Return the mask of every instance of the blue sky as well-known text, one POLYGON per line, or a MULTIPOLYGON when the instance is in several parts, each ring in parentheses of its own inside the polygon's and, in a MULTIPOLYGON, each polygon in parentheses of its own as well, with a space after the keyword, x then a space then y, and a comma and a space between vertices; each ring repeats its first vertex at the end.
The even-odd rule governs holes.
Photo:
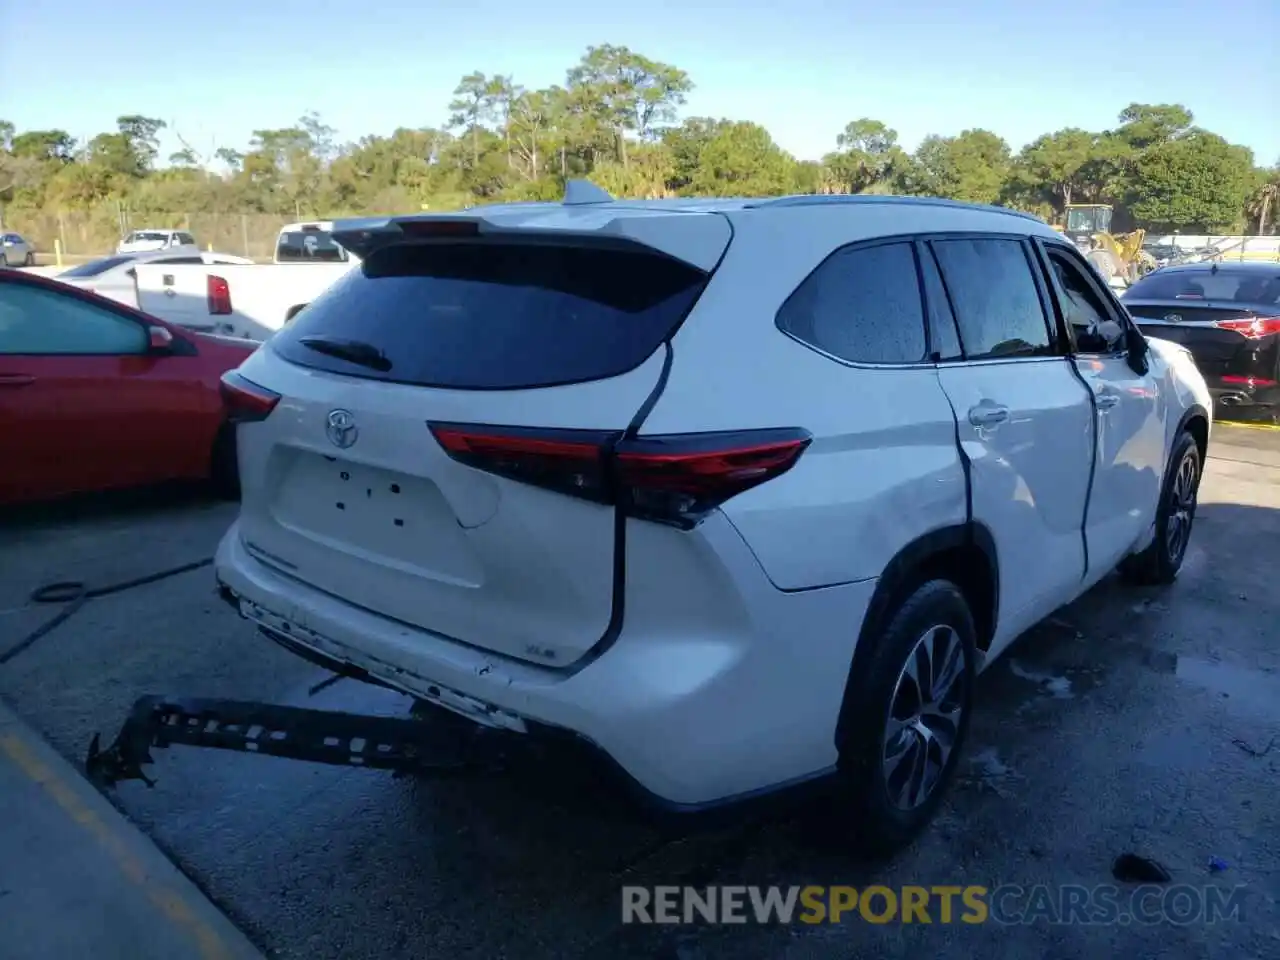
MULTIPOLYGON (((1260 163, 1280 161, 1280 1, 1237 0, 1221 15, 1203 0, 1080 0, 1061 3, 978 0, 875 2, 864 0, 656 0, 624 6, 573 0, 378 0, 365 4, 342 0, 222 0, 211 4, 156 0, 111 4, 96 0, 57 0, 49 3, 4 3, 0 18, 0 61, 4 66, 0 115, 22 129, 61 128, 82 139, 113 126, 115 116, 136 112, 166 120, 202 155, 222 146, 243 149, 254 129, 287 126, 313 108, 346 140, 403 126, 441 125, 457 79, 471 70, 509 74, 528 87, 559 83, 589 43, 617 43, 687 70, 696 85, 684 113, 761 121, 783 147, 804 159, 821 157, 846 122, 866 115, 891 125, 910 149, 925 135, 982 126, 1003 135, 1016 149, 1042 132, 1072 125, 1096 130, 1114 125, 1117 112, 1130 102, 1183 102, 1202 125, 1254 150, 1260 163)), ((178 148, 169 135, 162 156, 178 148)))

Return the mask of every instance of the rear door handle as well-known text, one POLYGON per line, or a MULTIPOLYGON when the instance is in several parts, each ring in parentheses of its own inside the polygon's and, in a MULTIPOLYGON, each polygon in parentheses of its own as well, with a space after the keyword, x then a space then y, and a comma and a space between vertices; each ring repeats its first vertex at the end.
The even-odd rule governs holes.
POLYGON ((969 422, 976 427, 984 427, 993 426, 1003 423, 1009 419, 1009 408, 985 401, 969 409, 968 415, 969 422))
POLYGON ((17 387, 29 385, 35 382, 35 377, 29 375, 17 374, 6 374, 0 373, 0 386, 10 386, 17 387))
POLYGON ((1097 406, 1099 410, 1104 412, 1112 409, 1119 403, 1120 399, 1118 394, 1109 392, 1099 393, 1096 399, 1097 406))

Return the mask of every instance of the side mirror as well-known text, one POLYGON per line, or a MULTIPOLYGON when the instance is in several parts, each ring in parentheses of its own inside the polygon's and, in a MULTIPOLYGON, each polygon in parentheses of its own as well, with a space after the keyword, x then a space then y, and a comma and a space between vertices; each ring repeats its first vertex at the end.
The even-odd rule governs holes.
POLYGON ((1149 369, 1148 354, 1150 347, 1144 335, 1135 327, 1131 326, 1126 329, 1126 341, 1129 367, 1139 374, 1146 374, 1149 369))
POLYGON ((150 353, 165 354, 171 351, 174 340, 172 333, 165 327, 156 325, 148 327, 150 353))

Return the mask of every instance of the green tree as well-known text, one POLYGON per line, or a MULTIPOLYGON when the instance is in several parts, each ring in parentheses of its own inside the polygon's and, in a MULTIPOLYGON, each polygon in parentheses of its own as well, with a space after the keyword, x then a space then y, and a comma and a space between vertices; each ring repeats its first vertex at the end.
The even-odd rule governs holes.
POLYGON ((827 155, 822 162, 828 174, 826 181, 833 190, 843 193, 862 193, 883 182, 896 172, 905 168, 905 153, 897 146, 898 133, 878 120, 863 118, 849 123, 837 137, 837 151, 827 155))
POLYGON ((701 150, 699 165, 690 186, 695 194, 711 196, 764 196, 786 193, 791 186, 794 160, 775 144, 767 130, 758 124, 747 122, 735 122, 722 127, 701 150))
POLYGON ((1083 200, 1089 185, 1088 168, 1093 158, 1097 139, 1095 135, 1078 128, 1068 128, 1049 134, 1045 134, 1025 147, 1012 165, 1010 185, 1015 193, 1021 190, 1024 195, 1048 201, 1058 214, 1062 214, 1066 205, 1083 200))
POLYGON ((1190 133, 1147 147, 1135 162, 1134 199, 1130 206, 1134 216, 1150 229, 1165 232, 1213 233, 1231 230, 1242 225, 1243 213, 1252 181, 1252 154, 1247 149, 1232 145, 1217 135, 1200 131, 1190 133))
POLYGON ((1155 105, 1132 103, 1118 115, 1122 126, 1114 133, 1135 150, 1143 150, 1186 134, 1190 129, 1194 120, 1193 114, 1184 106, 1175 104, 1165 104, 1155 105))
POLYGON ((994 205, 1000 197, 1011 168, 1011 152, 1008 144, 996 134, 982 129, 970 129, 952 137, 930 136, 925 138, 915 153, 913 166, 904 176, 910 192, 994 205))
POLYGON ((625 168, 628 164, 627 137, 632 134, 642 140, 649 140, 665 125, 674 122, 678 108, 684 104, 693 85, 685 71, 633 52, 628 47, 605 44, 589 47, 579 63, 568 72, 567 84, 570 89, 579 91, 590 104, 588 111, 598 128, 612 132, 617 159, 625 168))

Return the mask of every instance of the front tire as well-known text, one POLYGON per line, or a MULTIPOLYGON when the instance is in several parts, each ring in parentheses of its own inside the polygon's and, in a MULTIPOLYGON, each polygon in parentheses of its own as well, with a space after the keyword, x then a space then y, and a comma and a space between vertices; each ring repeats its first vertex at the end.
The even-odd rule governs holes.
POLYGON ((856 852, 875 857, 887 857, 907 846, 935 815, 954 773, 968 729, 977 659, 976 627, 965 597, 956 584, 940 579, 923 583, 893 610, 877 635, 865 639, 873 648, 849 683, 848 701, 853 707, 839 744, 837 821, 856 852))
POLYGON ((1125 558, 1118 569, 1125 579, 1137 585, 1168 585, 1176 579, 1184 560, 1193 525, 1202 471, 1201 455, 1195 439, 1190 432, 1184 431, 1175 442, 1166 471, 1156 518, 1156 532, 1151 544, 1142 552, 1125 558))
POLYGON ((33 253, 28 252, 24 259, 24 266, 29 267, 33 266, 35 262, 35 258, 33 253))

